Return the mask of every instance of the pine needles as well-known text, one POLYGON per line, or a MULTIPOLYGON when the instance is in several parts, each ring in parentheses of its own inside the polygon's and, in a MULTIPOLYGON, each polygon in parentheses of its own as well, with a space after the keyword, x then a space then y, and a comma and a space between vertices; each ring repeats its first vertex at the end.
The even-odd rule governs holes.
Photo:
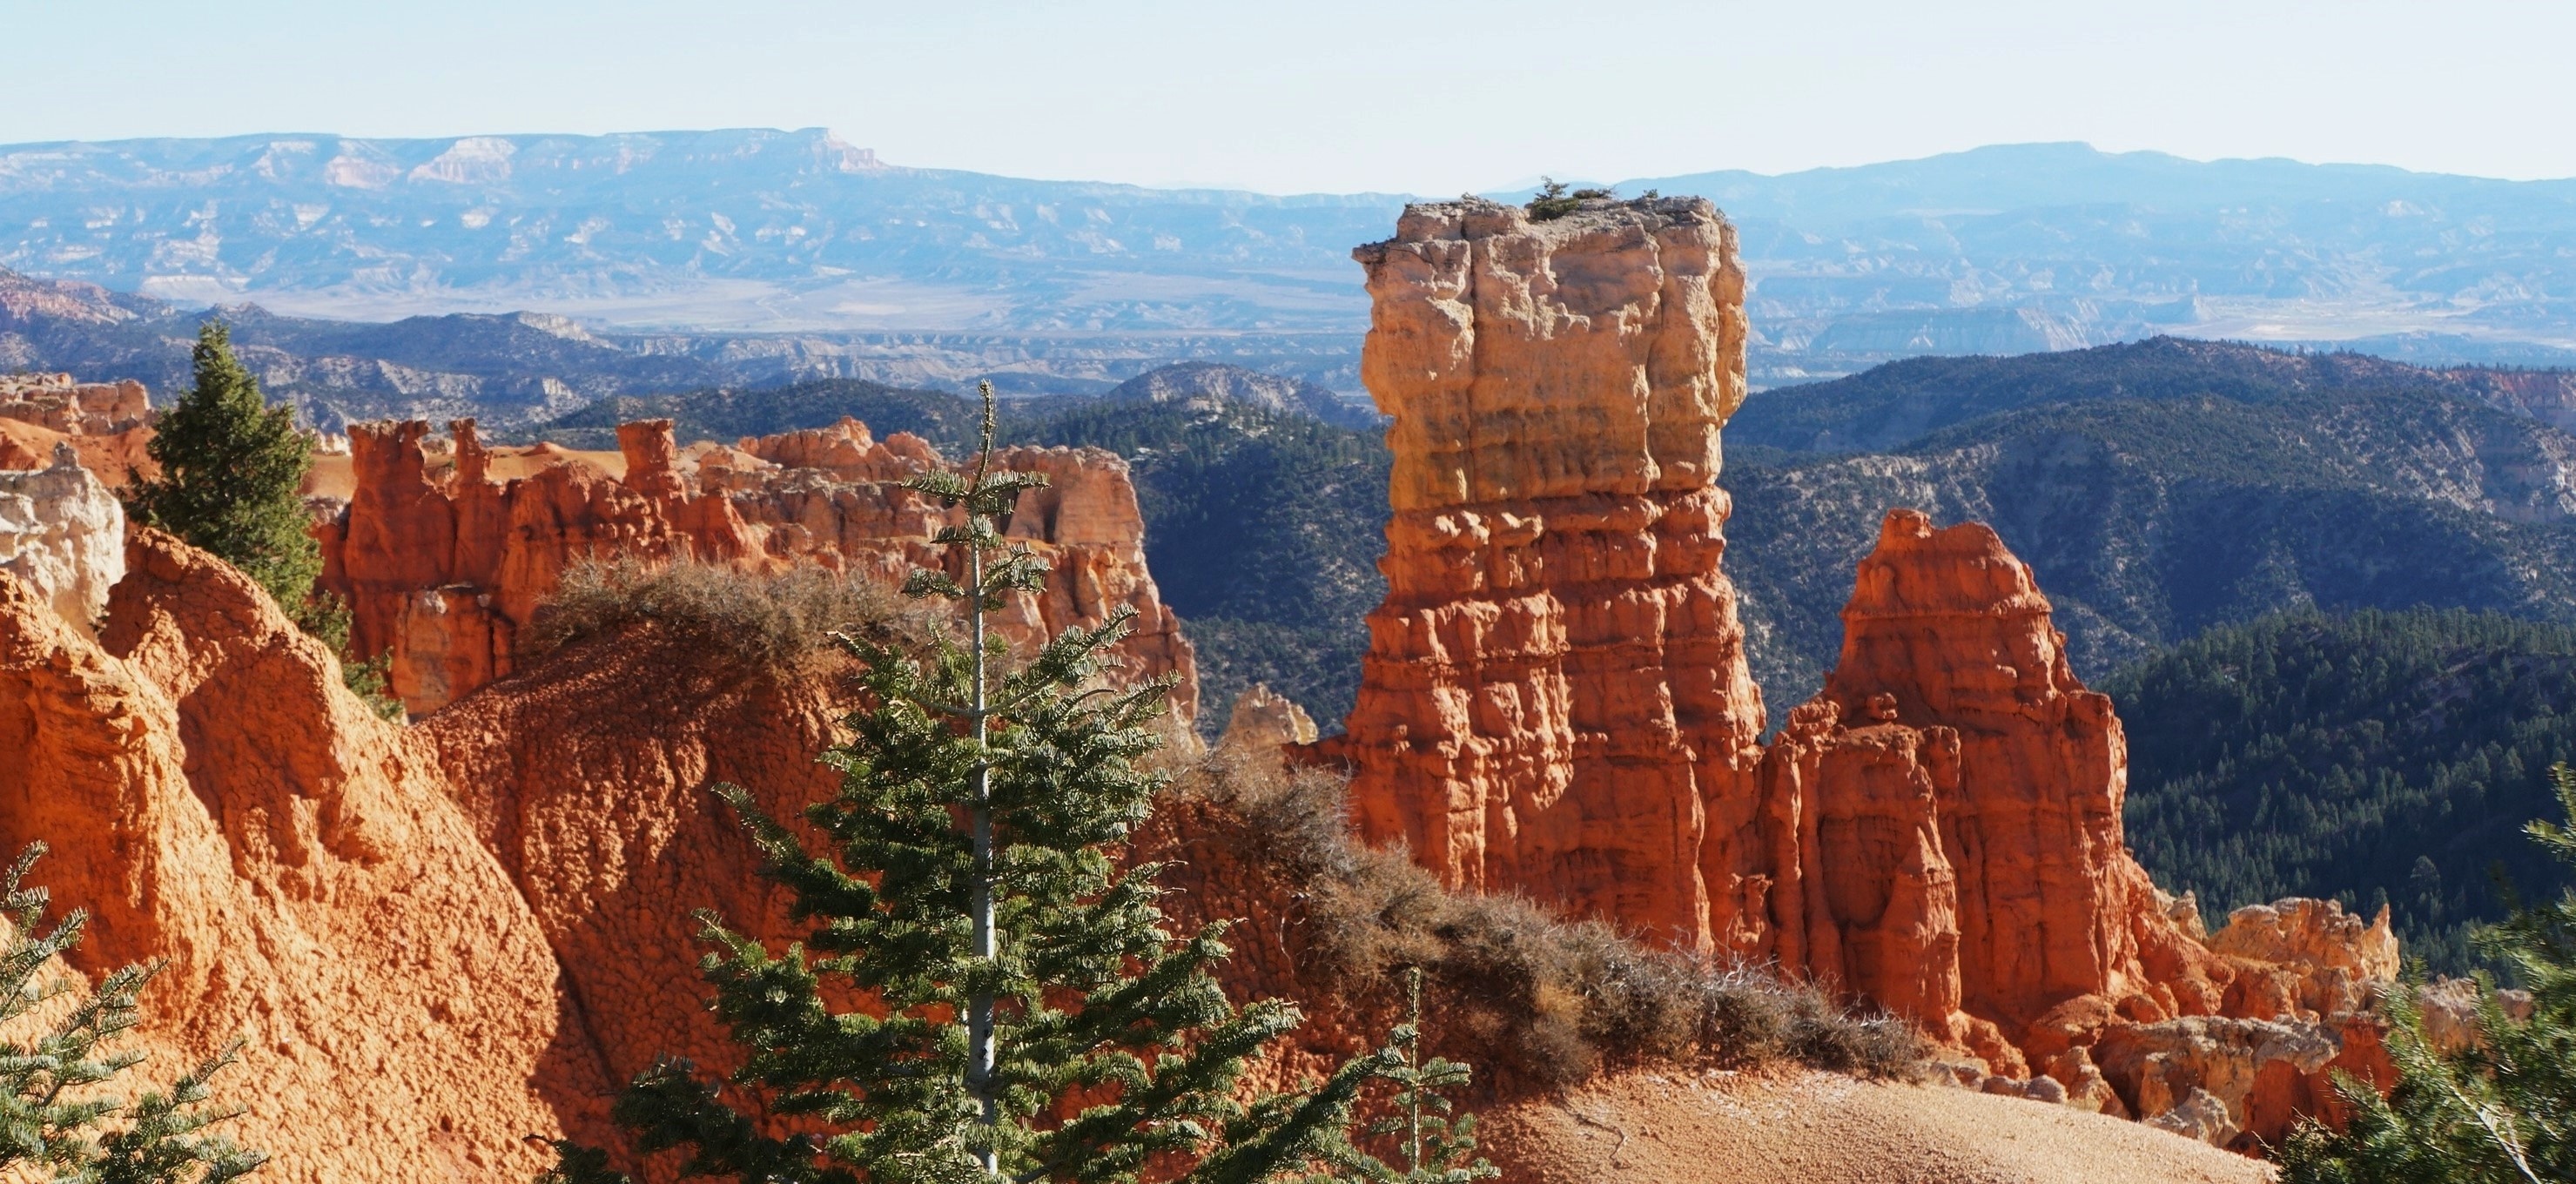
POLYGON ((10 928, 5 949, 0 949, 0 1030, 32 1032, 32 1038, 0 1040, 0 1177, 24 1171, 83 1184, 217 1184, 245 1176, 267 1159, 206 1131, 240 1113, 238 1109, 209 1106, 211 1077, 238 1056, 237 1042, 180 1075, 167 1091, 148 1091, 131 1103, 102 1089, 142 1062, 142 1053, 114 1048, 142 1019, 138 993, 159 968, 137 964, 116 970, 83 995, 68 981, 39 982, 38 975, 81 940, 87 914, 76 910, 49 929, 44 925, 48 894, 23 882, 45 847, 36 843, 25 850, 0 880, 0 904, 10 928))

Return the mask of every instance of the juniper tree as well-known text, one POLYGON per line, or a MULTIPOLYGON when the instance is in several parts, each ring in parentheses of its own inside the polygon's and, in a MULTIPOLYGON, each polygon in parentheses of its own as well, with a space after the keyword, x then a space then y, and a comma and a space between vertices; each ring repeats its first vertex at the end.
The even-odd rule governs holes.
POLYGON ((400 719, 402 706, 390 696, 385 659, 360 662, 350 653, 351 613, 338 597, 315 587, 324 564, 300 490, 312 463, 312 441, 287 405, 269 406, 255 378, 232 351, 227 325, 211 320, 203 324, 192 352, 192 388, 161 416, 147 450, 159 473, 150 479, 129 468, 126 508, 135 521, 159 527, 235 566, 263 587, 301 628, 325 643, 342 658, 344 683, 381 714, 400 719))
MULTIPOLYGON (((2283 1179, 2299 1184, 2535 1184, 2576 1179, 2576 888, 2547 903, 2515 910, 2508 921, 2480 930, 2472 940, 2482 953, 2513 970, 2532 991, 2533 1010, 2528 1019, 2514 1020, 2500 1008, 2487 975, 2480 973, 2478 1039, 2447 1054, 2431 1045, 2409 991, 2393 991, 2383 1004, 2392 1026, 2387 1042, 2400 1077, 2392 1093, 2384 1099, 2366 1083, 2345 1079, 2337 1084, 2351 1114, 2343 1132, 2311 1124, 2296 1131, 2283 1150, 2283 1179)), ((2567 826, 2535 820, 2526 831, 2558 860, 2576 866, 2576 773, 2561 764, 2551 773, 2567 826)))
POLYGON ((0 1040, 0 1177, 73 1181, 82 1184, 218 1184, 253 1172, 267 1158, 204 1131, 239 1112, 208 1106, 210 1077, 237 1055, 237 1043, 181 1075, 167 1091, 148 1091, 130 1105, 103 1088, 142 1061, 141 1053, 111 1049, 141 1018, 137 994, 158 968, 139 964, 114 971, 50 1022, 34 1019, 75 988, 69 981, 38 981, 50 962, 79 943, 87 916, 78 910, 46 929, 47 892, 24 885, 24 878, 45 847, 34 843, 0 877, 0 907, 11 927, 5 947, 0 947, 0 1029, 21 1035, 0 1040))
MULTIPOLYGON (((837 795, 804 811, 817 845, 762 814, 740 787, 721 787, 792 899, 805 939, 781 951, 700 913, 713 1006, 744 1061, 721 1081, 704 1080, 689 1062, 666 1059, 638 1075, 611 1110, 641 1152, 684 1151, 683 1174, 763 1182, 915 1184, 1134 1180, 1151 1165, 1158 1178, 1241 1184, 1278 1177, 1335 1155, 1359 1094, 1388 1063, 1360 1057, 1313 1091, 1236 1100, 1247 1059, 1300 1020, 1294 1007, 1271 1000, 1234 1008, 1210 972, 1226 954, 1222 924, 1177 936, 1158 906, 1155 864, 1120 867, 1115 859, 1164 780, 1138 763, 1159 743, 1152 727, 1172 684, 1152 679, 1117 688, 1102 681, 1132 614, 1064 631, 1019 666, 986 621, 1015 594, 1040 588, 1047 567, 1025 547, 1005 543, 1004 525, 1019 495, 1045 478, 993 468, 993 396, 985 385, 981 443, 970 475, 927 472, 907 484, 960 514, 935 537, 949 564, 912 573, 906 593, 955 603, 964 635, 914 644, 846 633, 869 705, 845 719, 850 739, 824 756, 843 776, 837 795)), ((555 1182, 622 1182, 602 1152, 564 1144, 555 1182)))
POLYGON ((159 473, 148 479, 129 470, 127 509, 136 520, 164 529, 242 570, 292 614, 301 611, 323 566, 299 489, 312 464, 310 438, 296 424, 291 406, 268 407, 256 379, 232 352, 227 326, 218 320, 204 323, 192 352, 193 387, 160 417, 147 450, 159 473))
POLYGON ((1584 200, 1612 198, 1614 194, 1612 190, 1604 188, 1590 188, 1574 189, 1569 193, 1567 184, 1543 176, 1541 186, 1524 207, 1532 221, 1549 221, 1569 215, 1579 210, 1584 200))

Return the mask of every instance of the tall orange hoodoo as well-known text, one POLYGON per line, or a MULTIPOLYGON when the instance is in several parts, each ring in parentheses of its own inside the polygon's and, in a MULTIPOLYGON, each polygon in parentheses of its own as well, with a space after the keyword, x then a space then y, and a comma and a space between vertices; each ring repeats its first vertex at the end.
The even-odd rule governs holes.
POLYGON ((2126 851, 2121 822, 2127 750, 2111 701, 2075 680, 2032 572, 1983 524, 1936 529, 1923 513, 1895 508, 1857 574, 1839 663, 1822 694, 1792 710, 1769 748, 1723 556, 1720 428, 1745 397, 1743 283, 1731 229, 1703 200, 1592 200, 1552 221, 1479 200, 1411 206, 1393 239, 1358 250, 1375 304, 1362 374, 1393 426, 1387 600, 1369 617, 1370 648, 1346 734, 1303 749, 1305 758, 1349 766, 1357 825, 1458 886, 1519 892, 1714 956, 1772 962, 1914 1019, 1946 1045, 2016 1079, 2036 1069, 2094 1108, 2227 1116, 2200 1134, 2279 1133, 2295 1110, 2329 1108, 2328 1062, 2384 1072, 2354 967, 2393 971, 2393 938, 2316 902, 2283 902, 2335 955, 2255 958, 2233 930, 2206 941, 2126 851))
POLYGON ((1362 376, 1394 424, 1387 600, 1371 615, 1363 689, 1333 752, 1353 765, 1356 821, 1371 839, 1404 842, 1451 886, 1518 890, 1644 927, 1692 947, 1742 927, 1743 898, 1708 891, 1698 852, 1712 833, 1726 843, 1749 825, 1763 710, 1744 660, 1733 587, 1719 569, 1728 499, 1718 487, 1720 426, 1745 397, 1743 281, 1732 231, 1705 200, 1669 199, 1597 204, 1558 220, 1532 221, 1518 208, 1473 201, 1410 207, 1394 239, 1357 250, 1375 303, 1362 376))

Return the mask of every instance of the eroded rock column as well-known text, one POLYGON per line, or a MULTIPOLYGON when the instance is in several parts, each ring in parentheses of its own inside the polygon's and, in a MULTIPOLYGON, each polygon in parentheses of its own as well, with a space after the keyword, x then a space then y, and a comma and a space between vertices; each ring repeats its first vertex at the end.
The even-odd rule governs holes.
POLYGON ((1519 208, 1475 201, 1410 206, 1392 240, 1358 249, 1374 303, 1362 374, 1380 409, 1393 417, 1387 600, 1368 618, 1371 640, 1356 708, 1327 753, 1352 763, 1356 823, 1372 841, 1400 841, 1451 886, 1515 890, 1705 949, 1761 908, 1757 869, 1720 866, 1713 886, 1700 866, 1703 839, 1756 826, 1752 775, 1764 711, 1745 664, 1734 589, 1719 569, 1728 499, 1718 488, 1721 425, 1745 397, 1743 283, 1732 230, 1705 200, 1596 201, 1563 218, 1533 223, 1519 208))

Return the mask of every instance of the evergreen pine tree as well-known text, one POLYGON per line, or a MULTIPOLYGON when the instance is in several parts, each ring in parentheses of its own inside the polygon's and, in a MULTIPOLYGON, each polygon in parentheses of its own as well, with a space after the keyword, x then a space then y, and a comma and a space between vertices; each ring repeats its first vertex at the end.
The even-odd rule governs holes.
MULTIPOLYGON (((1466 1184, 1499 1176, 1501 1170, 1474 1156, 1474 1115, 1448 1118, 1455 1106, 1443 1091, 1464 1087, 1471 1080, 1468 1066, 1436 1057, 1424 1060, 1422 1022, 1422 970, 1417 967, 1407 969, 1408 1019, 1394 1030, 1385 1049, 1344 1072, 1391 1084, 1395 1088, 1386 1113, 1367 1128, 1375 1140, 1394 1142, 1400 1168, 1345 1139, 1330 1139, 1300 1184, 1466 1184)), ((1332 1126, 1338 1130, 1348 1127, 1347 1115, 1332 1126)))
POLYGON ((228 326, 213 320, 202 325, 193 353, 193 387, 160 417, 147 451, 160 470, 151 480, 129 472, 127 510, 136 520, 165 530, 241 569, 293 615, 302 613, 323 563, 298 489, 311 466, 311 439, 296 426, 292 407, 268 407, 256 381, 230 348, 228 326))
MULTIPOLYGON (((909 485, 963 515, 937 536, 952 567, 912 573, 906 592, 959 603, 966 637, 935 640, 925 657, 890 640, 845 635, 872 705, 846 719, 852 739, 825 756, 844 776, 839 794, 804 813, 826 843, 819 852, 758 810, 738 786, 719 790, 743 816, 809 932, 781 954, 701 913, 714 1007, 746 1059, 722 1084, 703 1081, 689 1062, 668 1059, 639 1075, 611 1111, 645 1153, 685 1148, 684 1175, 764 1182, 907 1184, 1132 1181, 1151 1165, 1158 1176, 1214 1184, 1254 1184, 1336 1156, 1361 1089, 1390 1066, 1383 1056, 1360 1057, 1312 1092, 1235 1101, 1246 1059, 1299 1021, 1292 1006, 1269 1000, 1234 1009, 1210 973, 1225 953, 1220 924, 1177 938, 1158 909, 1155 865, 1119 869, 1113 860, 1164 779, 1139 767, 1170 684, 1155 680, 1120 691, 1098 682, 1129 615, 1064 632, 1016 670, 985 620, 1015 592, 1039 588, 1047 569, 1024 547, 1006 545, 1003 526, 1019 495, 1044 477, 992 470, 993 399, 986 385, 981 444, 971 478, 928 472, 909 485)), ((563 1144, 557 1184, 622 1182, 602 1152, 563 1144)))
MULTIPOLYGON (((2409 991, 2392 991, 2383 1004, 2392 1025, 2388 1043, 2400 1075, 2395 1090, 2384 1100, 2365 1083, 2346 1080, 2338 1083, 2352 1116, 2341 1133, 2313 1124, 2296 1131, 2283 1150, 2283 1179, 2291 1184, 2532 1184, 2576 1180, 2576 888, 2549 903, 2515 910, 2510 919, 2476 934, 2480 951, 2511 969, 2529 986, 2535 1007, 2527 1020, 2514 1020, 2502 1010, 2486 977, 2480 974, 2479 1040, 2447 1055, 2433 1048, 2409 991)), ((2552 771, 2556 790, 2568 827, 2535 820, 2527 831, 2557 859, 2576 866, 2576 774, 2562 764, 2552 771)))
POLYGON ((401 719, 402 705, 390 696, 386 661, 357 662, 348 652, 352 622, 347 605, 314 585, 324 566, 299 489, 312 464, 310 435, 297 427, 291 406, 269 407, 255 379, 231 350, 228 327, 218 320, 203 323, 193 354, 193 387, 160 418, 147 450, 160 472, 150 480, 129 469, 126 508, 134 520, 163 529, 235 566, 261 585, 303 630, 326 643, 342 659, 344 683, 385 717, 401 719))
POLYGON ((47 893, 22 881, 45 847, 32 844, 0 879, 0 910, 12 927, 0 952, 0 1028, 27 1033, 24 1039, 0 1039, 0 1177, 73 1181, 82 1184, 218 1184, 247 1175, 267 1159, 204 1130, 239 1112, 207 1107, 210 1076, 236 1056, 236 1045, 183 1074, 167 1092, 148 1092, 130 1106, 100 1088, 140 1062, 141 1053, 110 1051, 111 1044, 140 1020, 137 994, 158 968, 132 965, 113 972, 58 1019, 37 1029, 28 1015, 73 989, 70 983, 36 981, 50 960, 79 943, 86 915, 76 910, 48 931, 44 926, 47 893))

